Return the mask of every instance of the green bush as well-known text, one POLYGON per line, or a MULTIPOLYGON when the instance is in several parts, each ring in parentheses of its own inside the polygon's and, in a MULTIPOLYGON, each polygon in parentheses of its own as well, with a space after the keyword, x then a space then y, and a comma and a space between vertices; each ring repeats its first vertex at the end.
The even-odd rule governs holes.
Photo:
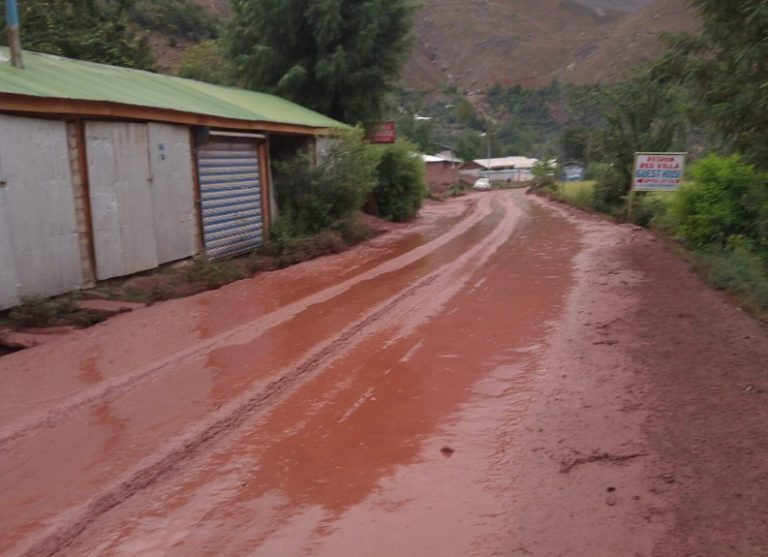
POLYGON ((24 297, 20 305, 10 311, 8 317, 11 322, 20 327, 46 327, 58 324, 65 316, 72 314, 78 311, 75 296, 65 296, 58 298, 24 297))
POLYGON ((467 190, 468 188, 465 184, 461 183, 456 183, 458 184, 453 184, 448 188, 447 192, 448 196, 453 198, 462 196, 466 195, 467 190))
POLYGON ((232 62, 224 57, 219 41, 210 39, 189 47, 184 52, 178 75, 185 78, 223 85, 235 85, 237 81, 236 74, 232 62))
POLYGON ((282 221, 278 236, 285 238, 311 236, 324 229, 330 228, 337 222, 350 217, 362 208, 375 185, 377 158, 376 151, 364 142, 362 130, 354 129, 337 135, 330 148, 316 164, 311 151, 304 151, 292 158, 275 164, 275 190, 282 221))
POLYGON ((692 181, 680 189, 669 204, 669 217, 666 221, 667 227, 688 245, 694 248, 702 248, 710 246, 723 246, 733 237, 742 237, 751 241, 757 250, 765 250, 768 246, 768 176, 747 164, 739 156, 723 157, 711 155, 695 163, 690 170, 692 181))
POLYGON ((664 221, 669 203, 671 198, 669 193, 648 192, 646 193, 637 193, 635 196, 634 207, 631 215, 631 221, 639 226, 648 227, 659 224, 664 221))
POLYGON ((556 187, 557 183, 556 177, 560 171, 554 160, 539 160, 534 165, 532 169, 532 177, 533 175, 532 186, 535 188, 548 188, 552 189, 556 187))
POLYGON ((596 183, 594 190, 594 205, 597 210, 616 216, 617 214, 622 212, 622 208, 625 198, 627 189, 626 176, 620 169, 613 165, 606 165, 599 168, 595 177, 596 183))
POLYGON ((422 160, 416 154, 416 147, 403 141, 380 148, 377 168, 377 183, 374 189, 374 193, 380 214, 387 219, 400 222, 410 220, 418 213, 423 201, 428 194, 424 176, 425 172, 422 160))
POLYGON ((709 280, 715 287, 728 290, 743 300, 750 306, 761 311, 768 311, 768 266, 763 258, 758 255, 749 241, 739 237, 734 237, 725 245, 695 252, 695 256, 698 262, 703 268, 709 280))
POLYGON ((185 277, 188 282, 199 283, 210 289, 217 288, 226 284, 245 278, 245 273, 237 266, 233 263, 229 262, 214 262, 203 259, 195 259, 192 265, 185 269, 185 277))
POLYGON ((607 172, 611 165, 609 163, 601 162, 592 162, 587 165, 585 173, 585 180, 592 181, 600 179, 607 172))
POLYGON ((595 183, 590 181, 583 181, 579 182, 564 182, 559 184, 556 190, 555 194, 557 198, 579 208, 586 210, 594 210, 594 193, 595 183))
POLYGON ((194 0, 139 0, 131 9, 130 15, 133 20, 142 27, 155 31, 159 31, 177 37, 181 37, 197 41, 214 37, 217 32, 217 21, 214 15, 194 0))
POLYGON ((346 245, 351 246, 361 243, 373 237, 376 233, 360 219, 358 215, 353 215, 339 221, 333 225, 333 229, 339 234, 346 245))

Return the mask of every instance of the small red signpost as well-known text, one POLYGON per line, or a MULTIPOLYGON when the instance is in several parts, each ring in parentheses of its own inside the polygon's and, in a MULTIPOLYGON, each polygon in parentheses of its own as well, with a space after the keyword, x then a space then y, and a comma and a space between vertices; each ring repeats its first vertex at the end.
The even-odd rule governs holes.
POLYGON ((370 133, 369 138, 370 142, 376 144, 390 144, 396 142, 396 126, 394 121, 390 121, 388 122, 382 122, 375 125, 370 133))

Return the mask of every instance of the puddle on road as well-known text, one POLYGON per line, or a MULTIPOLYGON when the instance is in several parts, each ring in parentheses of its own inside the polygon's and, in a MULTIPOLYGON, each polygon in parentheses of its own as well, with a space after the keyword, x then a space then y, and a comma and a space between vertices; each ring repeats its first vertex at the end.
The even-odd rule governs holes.
MULTIPOLYGON (((49 505, 49 493, 56 491, 59 506, 73 505, 80 501, 83 493, 98 493, 117 476, 133 468, 144 457, 151 454, 181 431, 249 388, 263 384, 319 343, 336 334, 375 305, 439 266, 453 260, 465 251, 467 244, 480 240, 499 223, 505 212, 496 203, 491 213, 456 238, 409 265, 355 285, 336 298, 309 307, 284 323, 268 330, 249 343, 216 349, 189 359, 147 384, 128 392, 116 400, 102 404, 95 410, 81 412, 55 428, 18 441, 3 466, 4 500, 12 503, 13 517, 0 511, 1 521, 7 529, 0 546, 17 542, 22 534, 60 508, 49 505), (47 454, 57 454, 57 474, 50 475, 47 454), (34 466, 23 466, 33 456, 39 463, 34 466)), ((386 247, 381 256, 388 261, 401 250, 406 253, 439 235, 448 225, 442 224, 427 235, 407 236, 386 247)), ((84 382, 93 383, 101 378, 97 362, 101 352, 91 349, 84 357, 79 376, 84 382)), ((236 315, 243 302, 239 297, 235 305, 229 296, 221 296, 216 315, 236 315)), ((273 292, 283 305, 296 295, 289 279, 273 292)), ((308 290, 318 291, 332 276, 319 275, 308 290)), ((352 275, 360 275, 358 268, 352 275)))
MULTIPOLYGON (((508 490, 517 451, 515 426, 531 398, 537 363, 573 282, 572 260, 579 249, 579 233, 573 225, 554 212, 526 203, 527 214, 512 236, 443 309, 404 338, 400 331, 407 323, 371 335, 230 442, 152 495, 155 502, 131 501, 99 527, 102 555, 135 555, 136 543, 164 555, 207 555, 205 547, 216 547, 216 555, 428 555, 489 555, 503 545, 504 501, 514 497, 508 490), (170 546, 161 524, 173 524, 181 533, 170 546), (446 446, 454 451, 449 459, 440 451, 446 446), (199 493, 218 494, 201 500, 199 493)), ((430 300, 411 308, 417 322, 430 300)))
POLYGON ((462 211, 440 219, 440 211, 428 218, 415 231, 394 232, 392 241, 385 236, 371 244, 323 261, 319 260, 273 273, 264 273, 252 279, 235 283, 218 290, 164 304, 150 312, 138 312, 120 316, 121 327, 113 321, 106 327, 95 327, 74 335, 83 337, 36 348, 34 354, 27 352, 0 359, 0 369, 4 382, 4 396, 0 397, 0 427, 29 414, 29 409, 49 407, 82 390, 183 349, 193 343, 227 331, 260 317, 266 313, 321 289, 359 275, 442 235, 476 208, 476 202, 469 202, 462 211))

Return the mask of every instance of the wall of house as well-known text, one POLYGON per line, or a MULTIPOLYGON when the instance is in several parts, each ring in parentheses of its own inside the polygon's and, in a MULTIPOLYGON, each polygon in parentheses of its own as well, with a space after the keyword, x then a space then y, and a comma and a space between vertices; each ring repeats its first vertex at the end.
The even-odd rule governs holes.
POLYGON ((189 127, 166 124, 101 121, 87 121, 85 125, 85 140, 97 280, 103 280, 155 268, 164 263, 189 257, 197 251, 193 163, 189 127))
MULTIPOLYGON (((214 259, 249 251, 264 241, 271 218, 269 203, 271 192, 269 137, 255 132, 206 131, 207 136, 199 144, 191 126, 148 122, 34 118, 0 113, 0 310, 15 306, 26 296, 48 297, 95 285, 97 281, 153 269, 163 264, 203 253, 214 259)), ((295 137, 293 143, 310 144, 309 136, 295 137)))
POLYGON ((442 162, 432 162, 426 163, 426 179, 428 187, 432 193, 440 194, 444 193, 450 186, 459 182, 459 176, 457 166, 447 161, 442 162))
POLYGON ((11 307, 27 296, 51 296, 80 288, 84 284, 75 196, 72 184, 72 175, 66 122, 29 118, 0 114, 0 225, 0 309, 11 307))

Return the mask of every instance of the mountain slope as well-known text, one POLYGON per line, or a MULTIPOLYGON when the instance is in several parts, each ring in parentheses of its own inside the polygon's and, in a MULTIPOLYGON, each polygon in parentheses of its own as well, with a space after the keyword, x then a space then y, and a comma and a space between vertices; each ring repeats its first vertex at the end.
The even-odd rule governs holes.
POLYGON ((616 80, 625 68, 653 56, 657 51, 657 36, 659 32, 687 30, 695 28, 695 19, 682 0, 424 0, 416 17, 414 53, 406 68, 404 81, 408 87, 427 90, 450 84, 466 90, 481 89, 494 82, 536 87, 557 78, 582 84, 616 80))
MULTIPOLYGON (((583 84, 615 81, 625 69, 651 57, 658 52, 657 35, 664 31, 692 30, 696 26, 694 14, 685 7, 685 0, 420 0, 420 8, 415 17, 413 54, 406 66, 403 79, 405 88, 428 91, 452 85, 466 91, 481 90, 494 83, 532 87, 546 84, 555 79, 583 84)), ((161 65, 170 71, 178 67, 182 51, 190 43, 154 34, 153 43, 161 65)), ((231 14, 228 0, 195 0, 222 21, 231 14)))

